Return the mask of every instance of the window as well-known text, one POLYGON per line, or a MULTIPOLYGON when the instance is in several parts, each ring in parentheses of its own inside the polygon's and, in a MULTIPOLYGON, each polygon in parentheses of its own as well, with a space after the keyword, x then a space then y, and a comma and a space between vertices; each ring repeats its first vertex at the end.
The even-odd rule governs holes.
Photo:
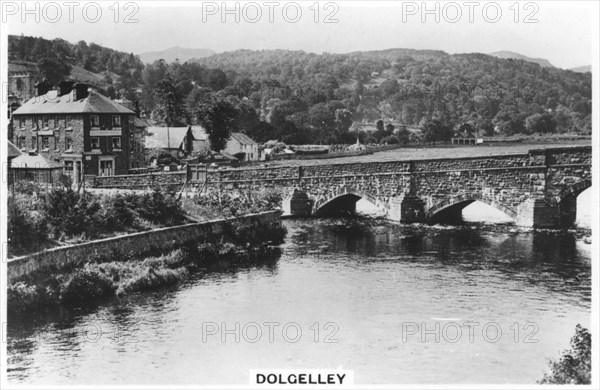
POLYGON ((91 137, 91 149, 99 149, 100 147, 99 137, 91 137))
POLYGON ((64 160, 64 174, 72 178, 73 176, 73 161, 64 160))
POLYGON ((19 136, 17 143, 18 141, 18 147, 19 149, 23 149, 26 148, 26 138, 25 136, 21 136, 20 138, 19 136))
POLYGON ((113 171, 113 161, 111 160, 102 160, 100 161, 99 172, 99 176, 112 176, 114 172, 113 171))
POLYGON ((50 141, 48 136, 43 136, 42 139, 42 149, 45 150, 49 150, 50 146, 50 141))
POLYGON ((121 149, 121 138, 119 137, 113 137, 112 140, 112 148, 115 149, 121 149))
POLYGON ((36 138, 35 136, 31 138, 32 148, 33 149, 37 149, 37 136, 36 138))
POLYGON ((54 127, 57 128, 63 127, 62 128, 66 127, 65 121, 65 117, 59 116, 58 115, 55 119, 55 123, 54 127))
POLYGON ((117 115, 113 115, 112 118, 112 127, 115 128, 120 128, 121 126, 121 117, 117 115))
POLYGON ((45 115, 42 118, 43 123, 42 124, 42 128, 48 128, 49 126, 49 117, 45 115))
POLYGON ((90 117, 91 123, 91 127, 100 127, 100 120, 98 115, 91 115, 90 117))
POLYGON ((25 118, 21 116, 20 116, 18 121, 19 125, 19 128, 24 128, 26 126, 25 123, 25 118))
POLYGON ((37 129, 43 128, 42 127, 42 118, 38 116, 35 117, 36 125, 37 129))
POLYGON ((69 131, 70 130, 72 129, 73 123, 72 116, 67 116, 65 117, 66 127, 69 131))
POLYGON ((65 147, 66 151, 71 151, 72 149, 72 138, 68 137, 66 137, 65 140, 65 147))

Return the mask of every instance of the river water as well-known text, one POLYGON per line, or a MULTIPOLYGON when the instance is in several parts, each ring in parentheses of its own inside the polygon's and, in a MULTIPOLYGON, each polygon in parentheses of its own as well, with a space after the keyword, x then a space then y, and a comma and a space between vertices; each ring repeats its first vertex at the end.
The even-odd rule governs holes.
MULTIPOLYGON (((533 383, 542 377, 549 358, 556 358, 568 345, 577 323, 589 328, 591 305, 591 244, 578 232, 524 231, 513 227, 470 224, 458 227, 403 226, 373 219, 285 220, 289 232, 279 260, 247 268, 225 268, 194 276, 176 287, 107 300, 81 309, 61 308, 49 314, 10 319, 8 329, 8 378, 11 383, 43 384, 247 384, 249 369, 309 368, 354 370, 356 384, 419 383, 533 383)), ((464 219, 495 218, 476 208, 464 211, 464 219)), ((590 214, 581 214, 578 222, 586 228, 590 214)))

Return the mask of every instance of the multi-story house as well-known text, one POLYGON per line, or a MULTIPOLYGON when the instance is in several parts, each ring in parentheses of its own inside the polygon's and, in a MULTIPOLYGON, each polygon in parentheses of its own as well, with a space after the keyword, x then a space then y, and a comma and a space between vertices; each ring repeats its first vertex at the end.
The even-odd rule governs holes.
POLYGON ((258 161, 260 156, 259 155, 258 144, 253 140, 245 134, 237 132, 233 132, 225 147, 224 151, 229 154, 236 157, 240 161, 258 161))
POLYGON ((32 154, 40 154, 50 161, 61 164, 65 174, 71 177, 76 184, 83 179, 83 175, 101 176, 127 174, 130 168, 144 162, 131 161, 140 153, 130 153, 130 136, 135 128, 133 111, 92 90, 85 84, 76 84, 72 82, 61 82, 59 89, 50 89, 50 85, 41 83, 37 85, 38 94, 26 102, 13 113, 13 141, 20 150, 32 154))

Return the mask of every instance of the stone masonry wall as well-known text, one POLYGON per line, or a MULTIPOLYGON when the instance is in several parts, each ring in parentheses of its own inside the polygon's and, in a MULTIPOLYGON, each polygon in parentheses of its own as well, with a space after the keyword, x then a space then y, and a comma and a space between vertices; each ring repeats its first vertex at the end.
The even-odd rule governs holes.
POLYGON ((68 264, 75 264, 85 262, 91 256, 101 254, 112 255, 118 258, 120 254, 134 255, 138 256, 158 250, 164 251, 173 249, 189 241, 201 242, 213 234, 221 234, 226 224, 235 220, 246 226, 257 226, 267 224, 273 227, 280 226, 280 211, 271 211, 248 215, 237 218, 231 218, 157 229, 149 231, 125 235, 68 246, 54 248, 33 254, 13 259, 8 261, 7 273, 9 282, 19 277, 41 269, 57 270, 68 264))

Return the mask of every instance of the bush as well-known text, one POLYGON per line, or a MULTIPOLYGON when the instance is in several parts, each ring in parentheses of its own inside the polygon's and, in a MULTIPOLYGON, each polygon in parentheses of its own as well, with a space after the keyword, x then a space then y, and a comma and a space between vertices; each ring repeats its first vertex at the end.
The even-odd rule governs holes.
POLYGON ((138 218, 137 207, 138 196, 134 194, 128 194, 124 195, 116 193, 116 195, 103 199, 102 209, 104 212, 103 224, 105 229, 109 231, 122 230, 135 227, 138 218))
POLYGON ((150 194, 145 194, 138 198, 137 204, 139 216, 153 223, 169 226, 180 224, 186 220, 185 214, 178 199, 171 193, 165 193, 157 189, 156 189, 150 194))
POLYGON ((576 327, 576 331, 570 342, 572 349, 564 351, 559 361, 549 361, 551 372, 550 374, 545 374, 543 378, 539 383, 544 384, 591 384, 591 335, 587 329, 578 324, 576 327))
POLYGON ((101 268, 94 264, 87 264, 82 268, 77 270, 72 273, 61 286, 60 296, 61 301, 65 302, 83 304, 90 300, 96 299, 113 293, 115 289, 113 281, 101 268))
POLYGON ((97 200, 90 194, 81 195, 69 188, 70 189, 58 189, 53 191, 48 194, 44 208, 46 219, 53 229, 54 236, 57 237, 64 235, 70 237, 84 233, 89 237, 94 237, 98 232, 102 224, 97 213, 102 208, 97 200))
POLYGON ((8 232, 8 248, 11 252, 16 251, 37 251, 47 240, 47 231, 46 220, 39 213, 31 212, 22 204, 14 201, 15 200, 9 197, 8 204, 7 228, 8 232))

